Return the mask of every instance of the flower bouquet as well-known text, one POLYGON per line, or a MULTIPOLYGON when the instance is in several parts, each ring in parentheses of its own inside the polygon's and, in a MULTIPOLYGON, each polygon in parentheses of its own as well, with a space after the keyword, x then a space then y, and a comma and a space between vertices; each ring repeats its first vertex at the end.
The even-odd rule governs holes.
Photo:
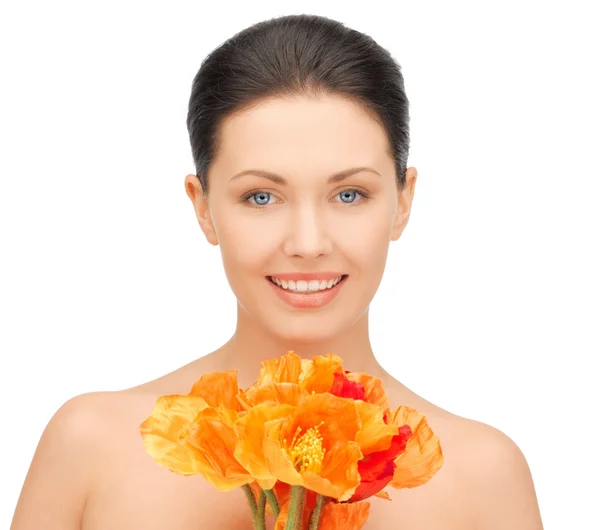
POLYGON ((360 529, 368 519, 370 504, 364 500, 373 496, 391 500, 384 487, 409 488, 419 486, 430 480, 444 463, 439 439, 429 427, 423 414, 406 406, 390 409, 381 380, 368 374, 344 370, 342 359, 331 353, 304 360, 290 350, 283 356, 262 362, 257 382, 245 390, 238 388, 237 370, 207 373, 201 376, 187 395, 167 395, 159 397, 152 413, 141 425, 140 430, 145 449, 157 463, 181 475, 202 474, 217 490, 228 491, 240 487, 244 490, 252 513, 255 530, 265 530, 265 513, 273 514, 276 530, 360 529))

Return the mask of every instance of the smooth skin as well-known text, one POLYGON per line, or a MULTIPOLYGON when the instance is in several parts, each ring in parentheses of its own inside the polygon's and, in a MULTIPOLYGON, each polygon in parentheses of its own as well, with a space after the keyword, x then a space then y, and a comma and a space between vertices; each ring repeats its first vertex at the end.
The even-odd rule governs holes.
MULTIPOLYGON (((400 237, 408 222, 418 173, 414 167, 406 169, 407 186, 397 189, 394 165, 383 128, 357 104, 339 96, 325 95, 319 97, 271 98, 248 110, 229 117, 223 124, 221 147, 209 171, 209 194, 204 193, 196 175, 186 175, 184 186, 208 243, 220 246, 225 273, 237 300, 237 324, 234 334, 222 347, 158 379, 119 392, 96 392, 73 397, 57 411, 42 435, 21 492, 11 530, 68 530, 143 529, 195 530, 199 528, 253 528, 242 490, 218 492, 200 476, 181 477, 157 465, 143 449, 138 429, 160 395, 171 393, 186 394, 202 372, 237 368, 241 388, 254 382, 261 361, 292 349, 304 358, 330 351, 341 355, 348 369, 367 372, 382 378, 391 403, 408 405, 424 413, 434 432, 440 436, 445 458, 444 466, 427 484, 413 489, 387 489, 393 502, 371 498, 371 514, 364 530, 506 530, 542 530, 542 523, 531 473, 522 452, 508 436, 488 425, 453 414, 415 394, 382 368, 371 349, 368 330, 368 309, 382 279, 390 243, 400 237), (283 303, 264 277, 278 273, 331 271, 349 274, 345 284, 331 304, 315 309, 297 309, 283 303), (333 174, 355 167, 369 168, 332 183, 328 181, 333 174), (250 170, 261 170, 277 175, 271 179, 255 174, 235 175, 250 170)), ((195 268, 188 273, 191 282, 200 281, 195 268)))

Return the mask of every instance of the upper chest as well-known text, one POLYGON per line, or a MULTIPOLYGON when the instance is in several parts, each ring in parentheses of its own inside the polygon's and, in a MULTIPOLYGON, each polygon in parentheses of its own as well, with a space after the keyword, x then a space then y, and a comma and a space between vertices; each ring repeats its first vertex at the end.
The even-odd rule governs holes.
MULTIPOLYGON (((135 414, 125 422, 120 423, 116 432, 111 434, 112 448, 109 443, 99 456, 99 475, 85 509, 82 530, 103 530, 107 528, 157 530, 195 530, 199 528, 240 529, 253 529, 247 500, 241 489, 225 492, 216 491, 202 476, 180 476, 158 465, 144 450, 139 433, 139 424, 145 418, 135 414)), ((449 434, 444 442, 444 433, 440 432, 445 458, 444 465, 428 483, 417 488, 397 490, 387 487, 392 501, 371 497, 370 516, 364 530, 424 530, 468 530, 473 527, 460 471, 460 458, 455 441, 449 434)), ((268 528, 274 528, 271 520, 268 528)))

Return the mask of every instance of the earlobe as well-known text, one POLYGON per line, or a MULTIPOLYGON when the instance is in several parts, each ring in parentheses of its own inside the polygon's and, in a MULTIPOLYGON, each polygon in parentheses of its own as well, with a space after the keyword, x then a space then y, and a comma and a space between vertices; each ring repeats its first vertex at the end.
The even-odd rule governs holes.
POLYGON ((213 245, 218 247, 218 240, 212 219, 210 213, 208 206, 208 201, 204 196, 201 200, 201 204, 197 212, 197 217, 201 228, 208 242, 213 245))
POLYGON ((409 167, 406 172, 406 183, 402 191, 398 192, 398 207, 393 226, 391 240, 395 241, 400 238, 401 235, 409 220, 417 174, 417 170, 413 167, 409 167))
POLYGON ((212 219, 210 213, 208 199, 203 192, 201 184, 197 176, 189 174, 185 179, 185 185, 186 193, 192 202, 197 219, 202 230, 208 242, 216 246, 218 245, 218 240, 212 219))

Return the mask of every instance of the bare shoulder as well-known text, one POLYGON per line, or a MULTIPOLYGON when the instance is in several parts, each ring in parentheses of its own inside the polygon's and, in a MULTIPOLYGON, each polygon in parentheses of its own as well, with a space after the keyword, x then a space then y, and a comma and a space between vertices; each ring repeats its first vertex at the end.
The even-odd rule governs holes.
POLYGON ((26 530, 35 528, 58 529, 79 529, 81 519, 93 479, 96 460, 92 457, 103 435, 103 427, 108 417, 107 408, 108 399, 105 393, 89 393, 76 396, 65 402, 54 414, 46 426, 39 441, 21 491, 14 513, 11 530, 26 530))
POLYGON ((522 451, 508 435, 493 426, 454 414, 422 398, 398 382, 390 382, 388 395, 392 404, 406 405, 422 413, 434 434, 439 437, 444 459, 442 468, 425 487, 404 494, 413 504, 423 501, 423 506, 431 505, 431 495, 443 499, 453 496, 453 502, 461 505, 464 518, 460 527, 491 530, 510 528, 516 530, 542 530, 542 522, 530 468, 522 451))
POLYGON ((510 528, 516 530, 543 530, 542 522, 533 480, 529 466, 521 449, 507 434, 492 426, 478 421, 453 415, 451 422, 461 448, 458 452, 460 470, 463 478, 462 483, 467 489, 477 527, 489 530, 510 528))

